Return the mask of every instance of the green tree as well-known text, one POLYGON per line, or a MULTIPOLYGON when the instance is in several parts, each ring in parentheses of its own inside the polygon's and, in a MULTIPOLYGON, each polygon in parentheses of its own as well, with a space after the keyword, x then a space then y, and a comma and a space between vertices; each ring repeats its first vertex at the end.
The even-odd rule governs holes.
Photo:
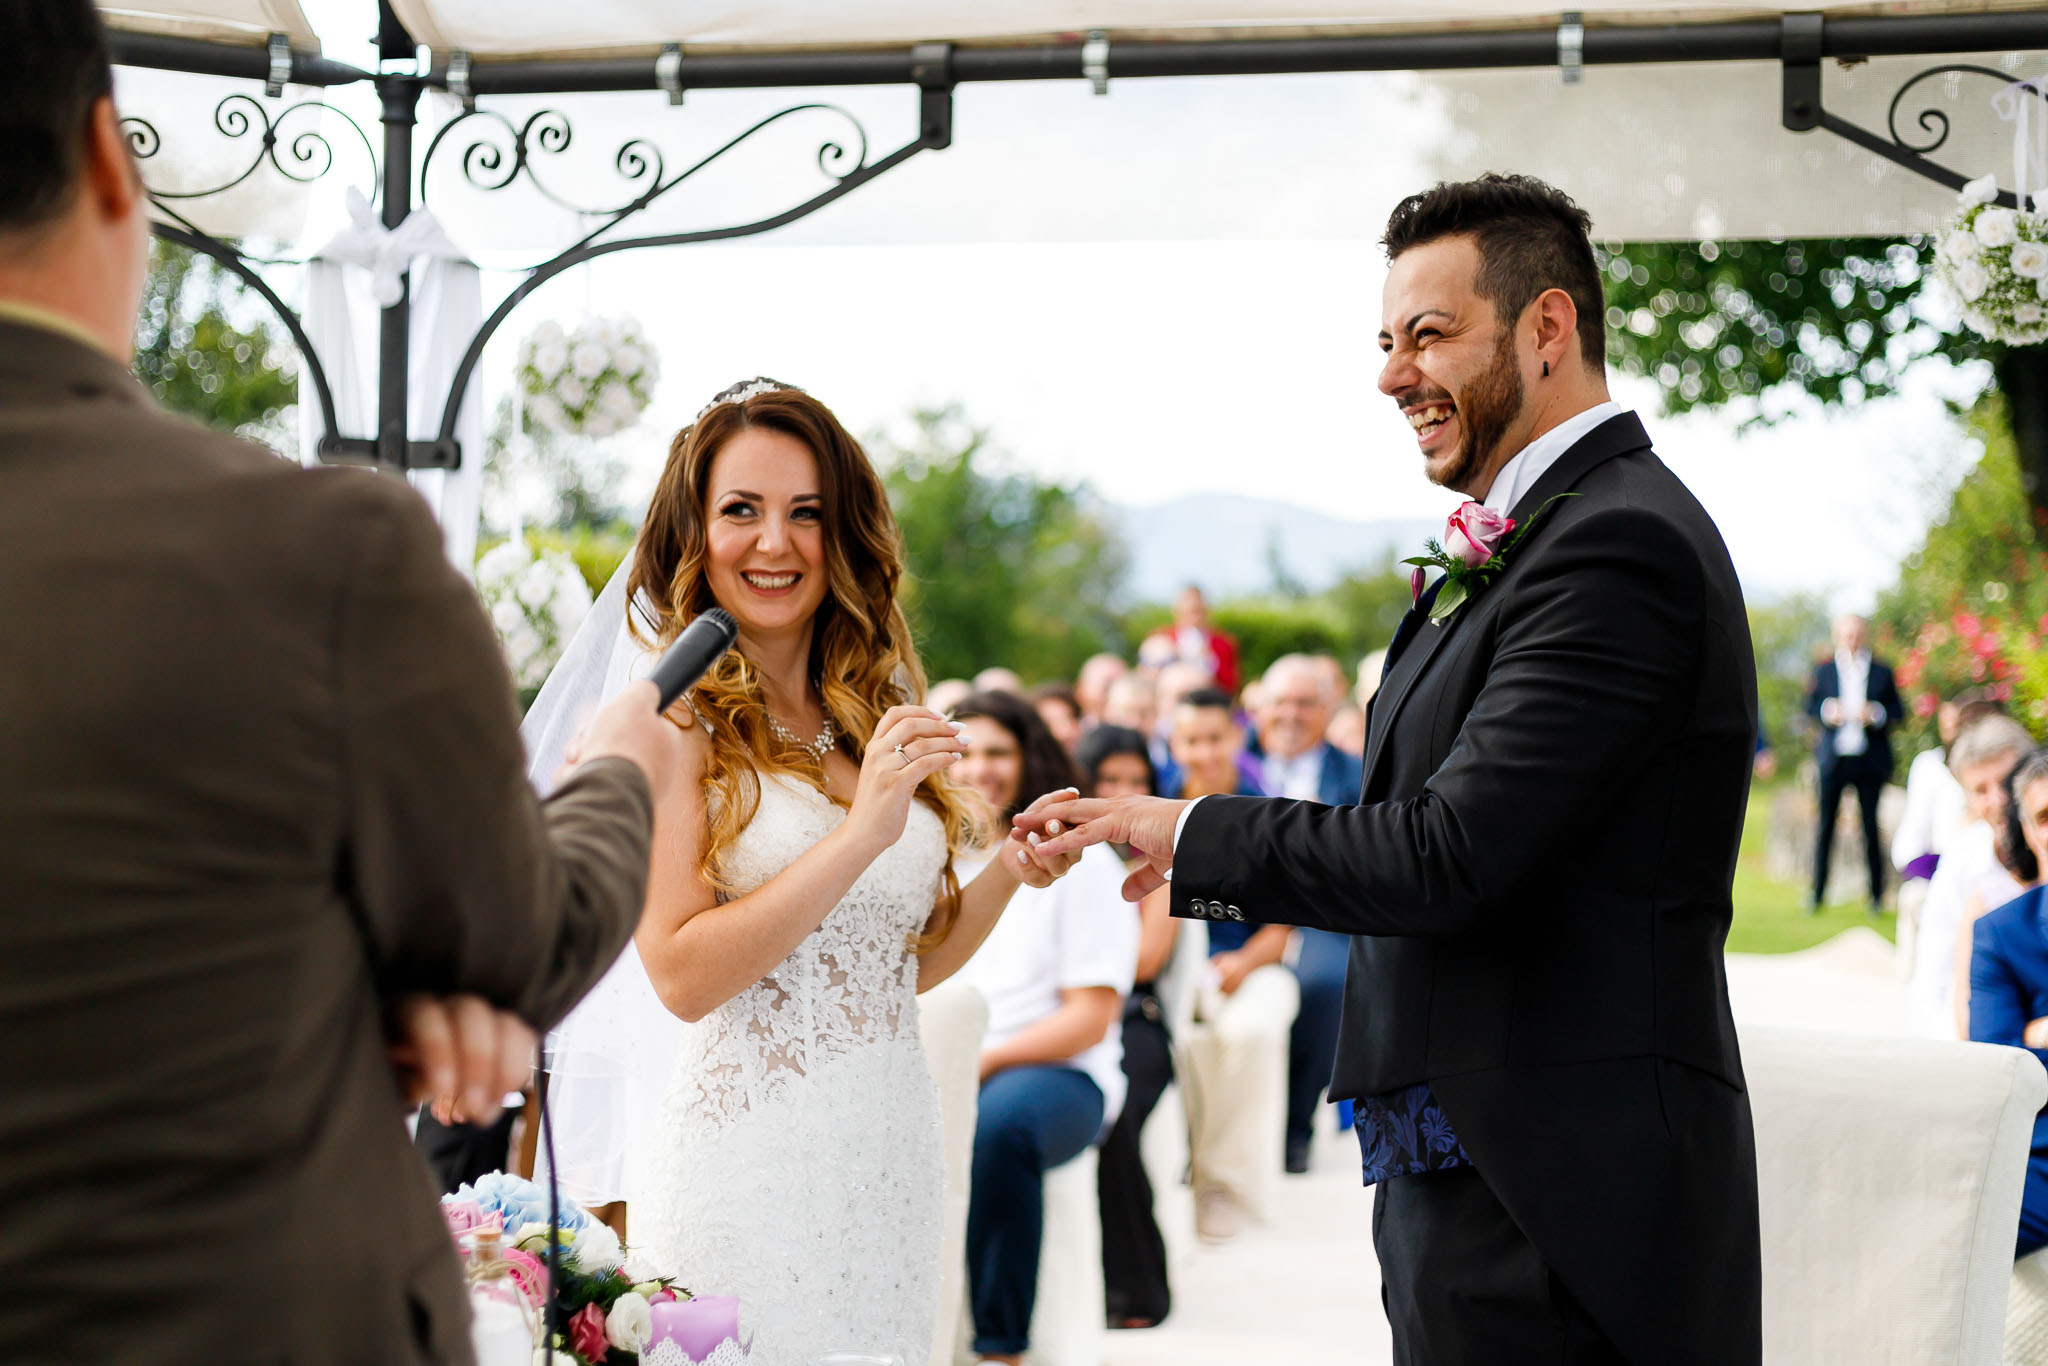
POLYGON ((957 406, 914 413, 914 431, 905 443, 877 433, 868 447, 888 469, 886 484, 904 539, 909 576, 906 606, 930 678, 964 677, 991 665, 1006 665, 1028 679, 1071 678, 1088 655, 1124 644, 1115 608, 1128 555, 1085 487, 1042 482, 1023 473, 996 473, 988 430, 973 426, 957 406))
POLYGON ((1787 414, 1792 405, 1763 401, 1787 385, 1827 403, 1854 403, 1895 393, 1905 369, 1931 356, 1960 360, 1991 357, 1995 348, 1971 332, 1943 333, 1916 306, 1934 246, 1931 239, 1909 238, 1611 244, 1596 253, 1606 279, 1608 356, 1620 370, 1657 381, 1668 414, 1751 401, 1753 420, 1767 423, 1787 414))
POLYGON ((280 343, 258 311, 262 306, 237 279, 207 257, 159 240, 153 244, 135 340, 134 372, 166 407, 287 453, 296 441, 286 419, 298 397, 295 359, 288 342, 280 343))

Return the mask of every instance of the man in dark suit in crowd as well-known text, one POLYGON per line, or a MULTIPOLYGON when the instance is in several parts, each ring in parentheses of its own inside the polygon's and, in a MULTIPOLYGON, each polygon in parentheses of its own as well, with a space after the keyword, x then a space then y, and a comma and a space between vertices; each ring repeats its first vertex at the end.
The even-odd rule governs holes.
POLYGON ((1389 221, 1380 385, 1410 420, 1428 476, 1470 498, 1443 539, 1462 569, 1428 587, 1397 632, 1370 718, 1363 793, 1356 806, 1213 795, 1194 803, 1142 798, 1057 803, 1020 826, 1078 825, 1043 846, 1056 854, 1107 838, 1150 856, 1125 887, 1136 896, 1172 876, 1174 913, 1212 920, 1289 920, 1355 936, 1333 1094, 1356 1099, 1386 1306, 1400 1366, 1492 1366, 1524 1362, 1648 1366, 1756 1366, 1761 1357, 1760 1255, 1754 1141, 1722 961, 1756 722, 1754 662, 1736 573, 1711 518, 1654 453, 1642 422, 1607 398, 1602 297, 1587 215, 1557 190, 1529 178, 1491 176, 1411 196, 1389 221))
POLYGON ((1870 655, 1867 623, 1860 615, 1844 614, 1833 622, 1834 656, 1817 664, 1806 695, 1806 711, 1821 727, 1816 747, 1820 789, 1810 913, 1817 912, 1825 901, 1840 803, 1846 791, 1853 789, 1858 800, 1864 838, 1871 914, 1881 912, 1885 881, 1885 855, 1879 828, 1879 801, 1895 765, 1889 731, 1903 711, 1891 667, 1870 655))
POLYGON ((439 528, 403 481, 359 471, 310 471, 158 411, 126 367, 147 264, 147 209, 113 103, 105 42, 89 0, 0 5, 0 622, 0 1013, 8 1041, 1 1125, 0 1360, 116 1362, 466 1363, 471 1357, 464 1287, 427 1170, 403 1126, 408 1094, 452 1094, 479 1119, 525 1076, 533 1042, 612 962, 636 923, 647 874, 653 789, 673 770, 680 743, 644 683, 591 721, 579 764, 544 806, 528 788, 511 683, 475 594, 445 560, 439 528))
MULTIPOLYGON (((1362 762, 1332 746, 1323 738, 1341 695, 1320 660, 1296 653, 1276 660, 1262 676, 1263 696, 1255 721, 1266 794, 1342 806, 1355 801, 1362 783, 1362 762)), ((1320 929, 1297 929, 1292 967, 1300 985, 1300 1005, 1291 1031, 1285 1165, 1290 1174, 1308 1171, 1315 1110, 1329 1082, 1336 1054, 1350 941, 1347 936, 1320 929)))

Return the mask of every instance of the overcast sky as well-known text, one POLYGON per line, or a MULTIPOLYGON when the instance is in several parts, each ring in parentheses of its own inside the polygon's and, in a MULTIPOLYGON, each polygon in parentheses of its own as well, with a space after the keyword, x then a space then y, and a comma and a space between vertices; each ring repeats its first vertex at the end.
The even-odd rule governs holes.
MULTIPOLYGON (((1423 182, 1420 149, 1442 122, 1404 77, 1343 76, 1124 82, 1098 100, 1080 82, 962 88, 954 148, 921 156, 796 227, 743 243, 623 254, 566 276, 537 293, 505 329, 509 341, 545 317, 635 314, 661 346, 665 378, 645 428, 626 440, 644 482, 673 429, 731 380, 762 372, 810 388, 858 432, 897 420, 914 405, 958 402, 1022 464, 1047 477, 1087 480, 1108 499, 1144 504, 1199 490, 1275 497, 1358 519, 1439 514, 1456 501, 1421 478, 1411 433, 1375 388, 1381 259, 1373 241, 1391 203, 1423 182)), ((1815 413, 1742 437, 1730 418, 1657 419, 1654 389, 1619 380, 1616 397, 1643 410, 1661 452, 1717 518, 1751 591, 1821 590, 1842 606, 1868 601, 1889 579, 1973 457, 1942 405, 1967 379, 1926 374, 1903 398, 1857 410, 1815 413)), ((654 130, 675 162, 791 101, 783 92, 709 92, 672 112, 658 96, 570 100, 579 151, 604 175, 623 137, 654 130)), ((811 185, 818 124, 792 129, 686 195, 662 226, 697 226, 794 202, 811 185)), ((499 263, 574 224, 519 201, 442 193, 454 238, 499 263)), ((901 90, 829 92, 867 124, 877 156, 908 135, 913 97, 901 90)), ((331 56, 368 63, 342 35, 364 31, 365 0, 306 0, 331 56)), ((507 370, 503 348, 484 367, 493 389, 507 370)), ((610 188, 595 171, 574 188, 610 188)), ((513 278, 489 275, 487 296, 513 278)))

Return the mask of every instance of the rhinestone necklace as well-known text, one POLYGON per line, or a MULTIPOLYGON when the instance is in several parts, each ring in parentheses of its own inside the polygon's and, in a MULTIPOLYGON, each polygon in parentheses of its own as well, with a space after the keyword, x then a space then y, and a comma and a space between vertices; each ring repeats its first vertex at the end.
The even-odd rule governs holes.
POLYGON ((823 726, 815 739, 807 742, 793 733, 770 713, 767 720, 773 734, 784 743, 808 751, 820 764, 833 747, 838 737, 838 732, 833 718, 828 714, 824 719, 823 726))

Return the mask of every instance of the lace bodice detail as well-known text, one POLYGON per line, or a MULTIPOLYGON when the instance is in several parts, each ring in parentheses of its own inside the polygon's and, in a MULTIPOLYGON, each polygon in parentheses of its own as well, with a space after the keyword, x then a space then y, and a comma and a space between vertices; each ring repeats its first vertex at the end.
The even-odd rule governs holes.
MULTIPOLYGON (((931 808, 913 801, 901 839, 873 862, 809 937, 773 971, 685 1030, 676 1077, 695 1081, 692 1105, 729 1121, 752 1107, 778 1098, 803 1075, 866 1044, 916 1034, 917 959, 909 947, 931 916, 946 855, 943 827, 931 808)), ((726 853, 725 870, 737 896, 756 891, 844 821, 845 811, 798 778, 762 773, 757 813, 726 853)))
MULTIPOLYGON (((812 934, 769 974, 694 1024, 682 1025, 679 1055, 660 1109, 647 1191, 633 1198, 632 1228, 659 1262, 698 1292, 739 1296, 742 1333, 752 1338, 751 1366, 802 1366, 820 1351, 851 1346, 894 1352, 913 1364, 928 1359, 936 1316, 943 1183, 938 1098, 919 1035, 913 938, 929 919, 946 853, 942 824, 930 809, 913 803, 902 838, 872 863, 812 934)), ((838 826, 844 811, 801 781, 763 774, 758 811, 727 854, 726 874, 742 893, 761 887, 838 826)))

